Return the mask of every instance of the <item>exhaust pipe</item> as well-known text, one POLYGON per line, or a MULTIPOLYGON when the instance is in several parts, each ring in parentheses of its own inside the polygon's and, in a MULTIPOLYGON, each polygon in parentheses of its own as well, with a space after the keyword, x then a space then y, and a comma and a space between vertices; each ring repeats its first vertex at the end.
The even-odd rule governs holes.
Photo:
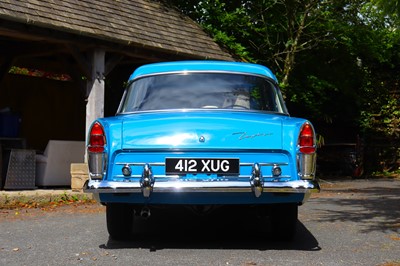
POLYGON ((140 213, 140 216, 146 219, 150 217, 151 216, 151 212, 149 208, 147 207, 143 207, 140 213))

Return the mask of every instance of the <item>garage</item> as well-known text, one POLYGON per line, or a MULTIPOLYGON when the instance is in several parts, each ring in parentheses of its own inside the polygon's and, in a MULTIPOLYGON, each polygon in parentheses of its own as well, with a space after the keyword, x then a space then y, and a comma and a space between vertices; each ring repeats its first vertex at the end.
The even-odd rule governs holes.
POLYGON ((50 140, 75 141, 84 142, 87 129, 93 120, 100 117, 113 115, 116 111, 128 77, 135 68, 141 65, 152 62, 199 59, 233 60, 231 56, 220 48, 198 25, 172 7, 157 1, 101 0, 94 3, 88 0, 80 1, 76 0, 58 1, 45 0, 41 1, 30 0, 14 2, 0 0, 0 139, 2 184, 4 182, 9 162, 9 150, 14 149, 23 149, 34 150, 36 154, 43 154, 50 140))

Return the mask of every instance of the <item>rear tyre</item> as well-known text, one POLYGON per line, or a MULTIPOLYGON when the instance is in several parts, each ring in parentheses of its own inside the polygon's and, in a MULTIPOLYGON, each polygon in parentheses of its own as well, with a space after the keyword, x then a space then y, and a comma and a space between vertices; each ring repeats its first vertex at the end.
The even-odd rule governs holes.
POLYGON ((111 239, 118 240, 124 240, 128 239, 131 235, 132 231, 134 216, 134 210, 131 205, 126 204, 114 203, 110 203, 106 205, 106 212, 107 228, 111 239))
POLYGON ((281 204, 273 205, 271 211, 270 215, 272 230, 272 235, 274 239, 278 240, 289 241, 293 239, 296 233, 298 214, 298 204, 289 203, 291 204, 281 204))

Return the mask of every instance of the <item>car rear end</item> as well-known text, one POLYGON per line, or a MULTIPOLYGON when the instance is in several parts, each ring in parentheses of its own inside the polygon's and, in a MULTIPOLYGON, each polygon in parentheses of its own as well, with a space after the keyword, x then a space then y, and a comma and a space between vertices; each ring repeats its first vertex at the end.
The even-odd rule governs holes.
POLYGON ((267 207, 271 211, 272 224, 288 238, 293 236, 297 219, 297 207, 307 200, 311 193, 319 191, 319 186, 315 178, 316 143, 314 129, 308 120, 289 117, 273 75, 268 69, 252 64, 203 62, 159 64, 138 69, 131 77, 130 88, 126 91, 117 116, 98 120, 93 123, 88 138, 89 180, 86 190, 95 194, 100 202, 107 206, 107 222, 110 235, 115 238, 123 237, 133 218, 131 209, 148 216, 153 206, 210 206, 234 205, 267 207))
POLYGON ((282 201, 303 203, 311 193, 319 189, 315 177, 315 150, 314 133, 310 123, 301 119, 242 113, 219 114, 204 111, 187 113, 142 114, 133 121, 130 117, 121 118, 105 123, 101 120, 93 125, 91 139, 97 140, 98 136, 97 128, 107 126, 103 129, 104 149, 93 149, 97 145, 89 143, 89 152, 91 176, 89 187, 94 193, 99 193, 101 202, 122 202, 142 204, 262 204, 282 201), (274 197, 277 193, 287 193, 286 197, 274 197), (112 142, 106 141, 113 135, 112 142))

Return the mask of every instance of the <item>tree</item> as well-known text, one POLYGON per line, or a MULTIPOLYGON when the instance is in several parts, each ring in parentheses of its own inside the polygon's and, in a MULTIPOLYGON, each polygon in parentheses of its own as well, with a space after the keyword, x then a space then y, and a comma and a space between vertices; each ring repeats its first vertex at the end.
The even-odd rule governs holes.
MULTIPOLYGON (((316 68, 306 62, 313 62, 321 65, 326 64, 320 60, 336 62, 330 53, 333 48, 342 54, 348 54, 340 38, 346 38, 343 32, 348 25, 340 20, 349 12, 347 1, 337 1, 333 2, 313 0, 269 0, 223 2, 218 0, 207 0, 199 2, 190 0, 182 1, 177 0, 176 4, 187 14, 203 25, 206 30, 221 44, 237 55, 242 60, 264 64, 273 69, 281 82, 280 84, 289 103, 299 103, 303 104, 302 108, 309 111, 304 113, 312 118, 324 117, 328 121, 332 120, 331 115, 320 111, 329 99, 332 93, 343 88, 328 80, 320 78, 320 73, 313 73, 313 71, 320 72, 320 67, 316 68), (303 66, 314 68, 310 71, 302 72, 303 66), (300 62, 301 68, 295 68, 300 62), (294 74, 297 78, 290 78, 294 74), (318 55, 314 56, 317 50, 318 55)), ((332 74, 333 70, 327 70, 328 76, 332 74)), ((356 64, 351 62, 350 66, 356 64)))
POLYGON ((310 31, 306 32, 306 29, 324 19, 324 6, 323 1, 313 0, 298 0, 250 1, 246 0, 234 1, 207 0, 198 2, 189 0, 184 1, 174 0, 175 4, 185 13, 197 21, 221 44, 238 56, 241 60, 260 63, 268 65, 281 75, 281 84, 284 89, 289 83, 290 77, 295 65, 297 53, 311 49, 324 39, 325 32, 310 31))
POLYGON ((388 15, 400 16, 400 1, 398 0, 374 0, 373 2, 388 15))
POLYGON ((399 91, 400 40, 399 21, 399 1, 371 0, 243 0, 233 1, 211 0, 198 1, 190 0, 173 0, 182 11, 200 23, 215 39, 219 43, 233 53, 241 60, 259 63, 269 66, 277 75, 292 115, 301 116, 311 119, 323 135, 333 133, 336 139, 341 132, 334 129, 339 128, 347 135, 356 134, 361 131, 382 134, 391 140, 399 139, 398 135, 399 91))

